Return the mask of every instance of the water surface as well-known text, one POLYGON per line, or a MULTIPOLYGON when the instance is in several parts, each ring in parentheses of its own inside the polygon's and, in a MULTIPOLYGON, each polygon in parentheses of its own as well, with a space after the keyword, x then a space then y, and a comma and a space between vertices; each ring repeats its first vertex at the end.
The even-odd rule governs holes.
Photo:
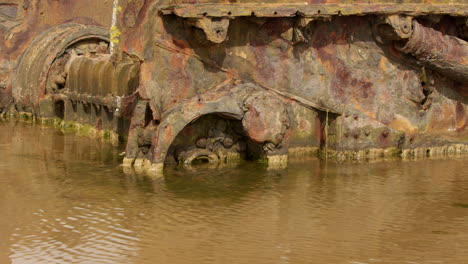
POLYGON ((394 161, 352 164, 323 163, 317 160, 295 161, 285 170, 267 170, 261 165, 249 162, 238 167, 213 169, 201 168, 193 170, 173 169, 166 171, 166 178, 154 181, 132 172, 125 172, 119 167, 121 150, 99 141, 29 124, 0 122, 0 263, 38 264, 43 263, 168 263, 172 264, 193 263, 254 263, 258 264, 315 263, 468 263, 468 158, 464 157, 414 161, 394 161))

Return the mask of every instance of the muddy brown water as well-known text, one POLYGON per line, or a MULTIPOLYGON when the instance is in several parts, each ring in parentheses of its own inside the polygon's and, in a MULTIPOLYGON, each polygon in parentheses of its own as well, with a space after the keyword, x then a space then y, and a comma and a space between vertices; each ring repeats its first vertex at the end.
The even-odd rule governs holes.
POLYGON ((260 264, 313 263, 468 263, 468 157, 459 157, 413 161, 396 161, 350 164, 323 163, 317 160, 293 161, 286 170, 267 170, 261 164, 249 163, 230 168, 184 170, 175 168, 167 170, 165 179, 152 180, 119 168, 119 150, 105 143, 52 129, 22 123, 0 122, 0 263, 171 263, 256 263, 260 264))

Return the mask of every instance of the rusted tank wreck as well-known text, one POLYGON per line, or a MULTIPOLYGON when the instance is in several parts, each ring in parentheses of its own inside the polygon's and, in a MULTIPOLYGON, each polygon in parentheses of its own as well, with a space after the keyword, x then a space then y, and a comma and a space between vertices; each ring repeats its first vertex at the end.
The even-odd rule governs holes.
POLYGON ((305 0, 301 1, 213 0, 81 0, 73 1, 51 0, 0 0, 0 108, 4 115, 26 115, 43 121, 60 119, 60 125, 91 128, 104 134, 125 136, 126 150, 124 165, 146 167, 155 172, 161 171, 164 163, 177 162, 187 164, 200 159, 216 164, 244 158, 261 158, 272 164, 284 164, 288 156, 324 154, 344 158, 369 158, 393 155, 412 156, 467 152, 468 94, 468 2, 458 0, 305 0))

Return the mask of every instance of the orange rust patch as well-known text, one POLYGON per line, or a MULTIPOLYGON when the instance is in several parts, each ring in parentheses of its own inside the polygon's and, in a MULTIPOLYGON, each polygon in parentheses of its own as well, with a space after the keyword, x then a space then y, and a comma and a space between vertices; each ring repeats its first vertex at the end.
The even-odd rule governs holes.
POLYGON ((402 116, 398 115, 396 115, 396 117, 388 126, 396 130, 403 131, 409 133, 416 133, 418 132, 418 128, 412 124, 411 123, 409 120, 402 116))

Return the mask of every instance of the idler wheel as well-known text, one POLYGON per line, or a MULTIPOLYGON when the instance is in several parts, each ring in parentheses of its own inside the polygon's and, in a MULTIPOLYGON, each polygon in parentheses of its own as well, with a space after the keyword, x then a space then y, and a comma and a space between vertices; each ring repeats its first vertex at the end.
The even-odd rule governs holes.
MULTIPOLYGON (((39 107, 40 103, 44 98, 47 93, 46 89, 46 85, 48 78, 48 74, 54 62, 64 54, 67 48, 81 41, 93 39, 98 41, 105 42, 109 41, 108 30, 100 27, 77 24, 64 24, 52 27, 35 38, 30 44, 21 57, 13 75, 13 86, 12 93, 16 102, 28 106, 39 107)), ((58 84, 63 85, 65 75, 51 80, 58 84)), ((41 115, 40 110, 35 113, 41 115)))
POLYGON ((179 156, 178 160, 183 162, 185 164, 190 164, 198 162, 203 163, 216 163, 220 162, 218 156, 214 153, 210 151, 205 149, 193 148, 183 153, 179 156))

